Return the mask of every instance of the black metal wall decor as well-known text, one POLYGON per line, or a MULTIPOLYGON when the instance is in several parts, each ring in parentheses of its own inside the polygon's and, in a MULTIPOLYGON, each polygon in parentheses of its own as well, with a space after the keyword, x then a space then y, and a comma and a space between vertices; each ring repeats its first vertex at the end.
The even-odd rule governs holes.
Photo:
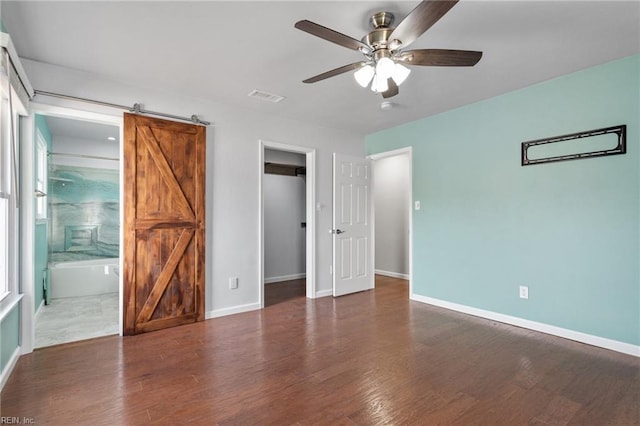
POLYGON ((626 125, 620 125, 611 127, 594 130, 563 135, 554 137, 522 142, 521 147, 521 166, 587 158, 622 154, 626 154, 626 125), (608 134, 613 134, 617 135, 617 144, 615 148, 555 156, 550 156, 533 159, 528 158, 528 149, 535 146, 556 143, 573 140, 592 137, 601 136, 608 134))

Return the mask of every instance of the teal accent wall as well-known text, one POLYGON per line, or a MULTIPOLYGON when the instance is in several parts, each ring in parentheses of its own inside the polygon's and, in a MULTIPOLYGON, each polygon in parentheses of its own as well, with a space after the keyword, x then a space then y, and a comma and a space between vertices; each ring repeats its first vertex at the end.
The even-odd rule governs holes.
MULTIPOLYGON (((48 267, 48 223, 43 221, 38 221, 34 224, 35 228, 35 233, 34 273, 34 309, 38 309, 44 299, 43 284, 43 275, 48 267)), ((52 135, 46 121, 44 116, 35 114, 35 126, 40 131, 47 143, 47 150, 51 153, 52 143, 52 135)), ((36 160, 34 157, 34 168, 36 165, 36 160)))
POLYGON ((0 325, 0 371, 3 371, 10 360, 12 355, 19 346, 20 314, 20 303, 18 303, 7 316, 4 317, 0 325))
POLYGON ((370 135, 365 138, 366 151, 371 154, 409 146, 413 147, 413 198, 421 201, 422 210, 413 212, 413 287, 416 294, 547 324, 640 346, 640 163, 638 154, 640 110, 640 55, 635 55, 370 135), (520 142, 623 124, 627 124, 627 154, 522 167, 520 163, 520 142), (518 288, 521 284, 529 287, 529 300, 519 299, 518 288))
POLYGON ((51 149, 52 145, 52 135, 47 123, 45 117, 39 114, 35 114, 35 125, 38 130, 40 130, 43 136, 48 144, 48 149, 51 149))

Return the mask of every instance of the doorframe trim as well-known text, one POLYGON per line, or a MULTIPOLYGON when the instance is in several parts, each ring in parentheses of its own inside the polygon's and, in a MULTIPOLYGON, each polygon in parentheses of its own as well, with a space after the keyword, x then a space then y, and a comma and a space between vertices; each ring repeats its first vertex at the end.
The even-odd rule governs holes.
MULTIPOLYGON (((21 152, 20 167, 20 204, 21 237, 20 260, 21 291, 30 309, 22 309, 20 321, 21 353, 25 354, 33 352, 35 341, 35 325, 34 288, 33 259, 35 252, 34 230, 35 222, 35 204, 33 195, 33 182, 35 174, 35 166, 33 161, 35 133, 35 114, 87 121, 118 126, 120 134, 120 144, 119 148, 120 162, 122 161, 122 140, 123 132, 122 117, 118 116, 81 110, 67 107, 36 103, 31 103, 29 107, 29 115, 24 120, 26 133, 21 133, 21 147, 28 147, 25 151, 21 152)), ((119 279, 120 302, 119 300, 119 334, 122 335, 122 275, 119 279)), ((122 191, 120 191, 120 221, 122 224, 123 214, 122 191)), ((120 237, 120 247, 123 248, 123 235, 121 226, 120 237)), ((122 188, 122 167, 120 167, 120 188, 122 188)), ((120 267, 122 271, 122 257, 120 256, 120 267)))
MULTIPOLYGON (((409 298, 413 298, 413 214, 413 159, 412 148, 410 145, 409 147, 401 148, 389 151, 368 155, 367 158, 373 161, 392 157, 405 155, 408 156, 409 164, 409 203, 408 209, 409 231, 409 298)), ((374 202, 372 219, 374 222, 373 230, 374 250, 375 248, 375 202, 374 202)), ((373 195, 375 198, 375 182, 372 189, 373 195)), ((375 174, 375 165, 372 170, 375 174)), ((375 261, 375 251, 374 253, 374 263, 375 261)))
POLYGON ((264 201, 263 184, 265 149, 271 149, 296 153, 305 154, 306 160, 306 192, 305 196, 306 216, 306 297, 311 299, 319 297, 316 293, 316 208, 316 149, 308 147, 287 144, 259 139, 259 161, 258 165, 259 187, 259 204, 258 243, 258 291, 260 309, 264 308, 264 201))

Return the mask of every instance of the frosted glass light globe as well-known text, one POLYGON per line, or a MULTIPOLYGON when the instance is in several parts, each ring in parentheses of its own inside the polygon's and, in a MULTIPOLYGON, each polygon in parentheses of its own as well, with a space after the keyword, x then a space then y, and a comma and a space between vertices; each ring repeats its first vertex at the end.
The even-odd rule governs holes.
POLYGON ((374 68, 370 65, 365 65, 358 70, 354 73, 354 77, 357 82, 361 87, 366 88, 371 81, 375 73, 374 68))
POLYGON ((392 77, 395 83, 399 86, 404 82, 409 75, 411 71, 410 69, 399 63, 396 63, 394 67, 394 71, 392 75, 392 77))
POLYGON ((375 78, 374 76, 372 87, 371 85, 371 90, 377 93, 387 92, 388 88, 388 84, 387 79, 376 73, 375 78))
POLYGON ((395 65, 394 61, 387 57, 382 57, 377 61, 376 66, 376 75, 380 76, 386 80, 392 76, 395 70, 395 65))

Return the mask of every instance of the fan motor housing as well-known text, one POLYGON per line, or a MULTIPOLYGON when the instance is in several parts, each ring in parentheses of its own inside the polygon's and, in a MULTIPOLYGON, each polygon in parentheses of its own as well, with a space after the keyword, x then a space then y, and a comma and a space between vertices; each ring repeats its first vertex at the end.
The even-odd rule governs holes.
POLYGON ((375 29, 361 39, 362 42, 372 47, 375 50, 387 48, 389 37, 395 28, 390 26, 393 24, 394 16, 391 12, 379 12, 370 17, 370 24, 375 29))
POLYGON ((364 36, 361 41, 366 44, 370 46, 375 50, 387 47, 389 37, 394 29, 392 28, 383 28, 381 29, 377 29, 364 36))
POLYGON ((370 22, 371 26, 375 29, 384 28, 389 28, 393 23, 394 19, 394 15, 389 12, 379 12, 370 17, 370 22))

